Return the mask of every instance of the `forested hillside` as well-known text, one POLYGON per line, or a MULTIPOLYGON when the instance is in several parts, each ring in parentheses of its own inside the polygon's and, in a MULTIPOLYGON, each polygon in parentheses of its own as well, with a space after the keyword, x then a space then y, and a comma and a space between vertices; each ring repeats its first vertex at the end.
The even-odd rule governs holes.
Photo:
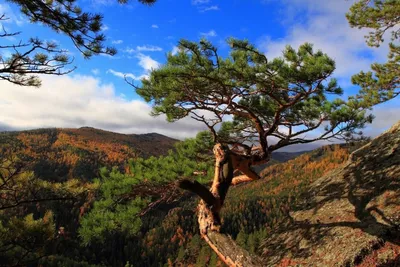
MULTIPOLYGON (((218 258, 200 238, 195 211, 197 200, 194 196, 177 189, 173 182, 180 177, 192 177, 203 183, 208 183, 212 169, 212 157, 205 158, 201 151, 208 148, 204 142, 208 135, 204 133, 197 138, 177 143, 174 151, 165 156, 127 161, 124 169, 103 168, 100 174, 100 180, 95 180, 94 183, 79 179, 71 179, 63 183, 35 178, 37 182, 31 189, 35 189, 33 193, 15 196, 20 202, 14 202, 4 193, 2 199, 1 216, 19 216, 2 226, 3 241, 0 245, 5 252, 1 261, 16 264, 40 262, 44 266, 57 266, 62 262, 81 265, 107 265, 122 266, 128 262, 136 266, 161 266, 165 265, 186 266, 197 264, 199 266, 217 266, 218 258), (28 241, 40 232, 44 239, 28 241), (100 225, 95 222, 98 215, 105 219, 100 225), (134 225, 137 232, 133 235, 128 232, 134 225), (127 209, 125 204, 131 201, 136 202, 127 209), (113 209, 108 202, 118 204, 113 209), (13 225, 19 225, 18 235, 13 225), (22 221, 16 219, 26 216, 22 221), (54 202, 50 199, 60 198, 54 202), (199 175, 192 175, 197 171, 199 175), (108 192, 114 192, 111 196, 108 192)), ((234 187, 229 191, 227 204, 224 208, 224 231, 233 237, 239 244, 253 252, 257 252, 262 241, 273 227, 285 221, 289 211, 298 204, 297 200, 304 188, 326 172, 342 164, 347 158, 353 147, 329 146, 304 154, 293 160, 271 166, 261 172, 263 179, 259 181, 234 187)), ((19 164, 6 165, 18 173, 4 171, 1 176, 20 180, 26 185, 30 185, 30 180, 36 175, 27 170, 14 168, 19 164)), ((26 188, 17 188, 7 184, 4 189, 20 190, 26 193, 26 188)), ((102 145, 99 140, 96 147, 106 147, 107 143, 102 145)), ((89 145, 82 140, 78 142, 75 138, 75 143, 89 145)), ((3 153, 7 151, 7 146, 3 146, 3 153)), ((40 136, 36 131, 34 137, 40 136)))
POLYGON ((101 167, 106 167, 111 168, 115 166, 122 171, 125 167, 127 160, 131 158, 156 156, 165 155, 173 146, 178 140, 154 133, 138 135, 134 134, 125 135, 101 130, 88 127, 84 127, 77 129, 44 129, 16 132, 6 132, 0 133, 0 143, 13 142, 19 154, 25 158, 25 162, 29 162, 29 169, 33 171, 37 177, 45 180, 54 181, 65 181, 69 179, 76 178, 81 180, 90 181, 99 176, 99 171, 101 167))
MULTIPOLYGON (((38 178, 54 182, 60 182, 75 178, 80 180, 89 181, 99 177, 99 172, 102 167, 110 168, 117 167, 120 171, 124 171, 128 170, 127 163, 129 159, 156 157, 168 154, 168 151, 172 149, 178 140, 155 133, 143 134, 121 134, 88 127, 84 127, 77 129, 42 129, 14 132, 6 132, 0 133, 0 145, 3 146, 7 143, 11 142, 15 147, 16 151, 24 160, 28 169, 33 171, 38 178)), ((279 162, 284 162, 303 153, 305 151, 293 153, 283 152, 274 152, 272 155, 272 161, 268 163, 270 165, 279 162)), ((254 167, 258 171, 264 169, 266 165, 254 167)))

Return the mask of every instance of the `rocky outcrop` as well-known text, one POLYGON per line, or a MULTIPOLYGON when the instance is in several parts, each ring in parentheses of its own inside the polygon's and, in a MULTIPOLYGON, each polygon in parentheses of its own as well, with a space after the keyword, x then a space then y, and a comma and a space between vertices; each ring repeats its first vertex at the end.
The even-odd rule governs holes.
POLYGON ((400 266, 400 120, 396 125, 364 146, 352 153, 347 163, 341 167, 332 171, 312 184, 302 198, 303 202, 299 209, 290 213, 290 218, 287 224, 276 229, 262 245, 264 262, 265 266, 396 266, 400 266))

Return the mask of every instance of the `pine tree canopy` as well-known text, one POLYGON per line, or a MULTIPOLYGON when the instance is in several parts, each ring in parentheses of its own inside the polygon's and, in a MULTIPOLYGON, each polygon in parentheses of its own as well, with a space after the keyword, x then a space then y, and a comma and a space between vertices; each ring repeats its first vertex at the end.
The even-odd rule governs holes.
MULTIPOLYGON (((32 0, 28 1, 24 0, 6 0, 19 6, 22 13, 29 19, 31 23, 39 23, 50 28, 56 32, 64 34, 70 38, 74 45, 82 54, 85 58, 89 58, 94 55, 102 54, 115 55, 117 51, 112 47, 106 46, 106 37, 102 32, 102 26, 103 16, 100 14, 95 14, 83 11, 78 4, 76 0, 32 0)), ((8 45, 0 45, 0 51, 10 49, 14 51, 11 56, 7 58, 0 56, 0 80, 5 80, 23 86, 41 86, 41 81, 36 74, 46 74, 61 75, 70 73, 76 67, 66 68, 72 61, 66 50, 60 48, 56 42, 52 41, 45 41, 35 37, 25 41, 20 41, 14 44, 8 45)), ((0 38, 14 38, 21 32, 9 32, 3 27, 0 33, 0 38)), ((138 0, 144 4, 153 4, 157 0, 138 0)), ((0 14, 0 22, 8 20, 7 14, 0 14)), ((129 0, 118 0, 119 3, 127 3, 129 0)))
POLYGON ((388 61, 382 64, 374 63, 371 67, 372 71, 366 72, 362 72, 352 77, 352 82, 362 88, 358 96, 359 99, 363 98, 364 105, 378 104, 392 99, 400 94, 400 46, 399 42, 400 34, 400 1, 396 0, 378 1, 362 0, 355 3, 350 9, 346 16, 351 26, 361 29, 366 28, 371 30, 366 37, 366 41, 369 46, 378 47, 384 42, 385 35, 389 35, 391 40, 389 47, 388 61))
POLYGON ((189 116, 206 124, 218 142, 237 146, 241 154, 257 152, 259 160, 263 160, 273 151, 285 146, 300 143, 305 143, 332 138, 349 138, 359 133, 357 129, 362 128, 364 124, 371 121, 372 117, 365 114, 366 107, 361 107, 359 100, 351 99, 347 101, 342 98, 333 98, 341 95, 343 91, 332 76, 335 69, 335 61, 322 52, 314 50, 310 43, 303 44, 297 51, 288 45, 283 52, 283 58, 269 59, 247 41, 232 39, 228 41, 231 48, 230 57, 224 58, 220 57, 216 48, 208 40, 202 40, 198 43, 184 40, 180 41, 179 52, 175 55, 169 54, 165 65, 152 72, 148 80, 142 80, 142 86, 136 88, 136 92, 148 102, 153 103, 153 115, 166 114, 168 121, 175 121, 189 116), (277 142, 269 144, 269 137, 275 138, 277 142))

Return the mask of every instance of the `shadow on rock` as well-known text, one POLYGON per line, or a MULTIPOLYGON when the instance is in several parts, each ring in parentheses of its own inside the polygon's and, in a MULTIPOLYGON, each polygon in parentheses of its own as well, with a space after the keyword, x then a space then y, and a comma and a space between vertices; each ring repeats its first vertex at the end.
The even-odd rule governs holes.
MULTIPOLYGON (((276 229, 262 244, 263 258, 268 266, 279 264, 307 266, 315 265, 318 261, 319 266, 352 266, 361 263, 365 256, 378 249, 388 242, 400 247, 400 122, 388 131, 356 151, 352 153, 349 160, 343 167, 336 169, 313 183, 302 197, 302 202, 298 209, 290 213, 287 224, 276 229)), ((398 257, 389 261, 394 263, 400 261, 398 257)))

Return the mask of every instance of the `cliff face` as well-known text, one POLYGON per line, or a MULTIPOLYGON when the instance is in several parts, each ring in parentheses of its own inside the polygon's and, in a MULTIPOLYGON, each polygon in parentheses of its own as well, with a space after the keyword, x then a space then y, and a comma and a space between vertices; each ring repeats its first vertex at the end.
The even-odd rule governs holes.
POLYGON ((299 206, 297 210, 290 213, 291 217, 287 224, 275 229, 273 234, 267 238, 262 246, 263 250, 263 258, 266 266, 396 266, 400 266, 400 120, 396 125, 364 146, 352 153, 347 163, 319 179, 309 187, 306 194, 302 196, 303 203, 299 206))

